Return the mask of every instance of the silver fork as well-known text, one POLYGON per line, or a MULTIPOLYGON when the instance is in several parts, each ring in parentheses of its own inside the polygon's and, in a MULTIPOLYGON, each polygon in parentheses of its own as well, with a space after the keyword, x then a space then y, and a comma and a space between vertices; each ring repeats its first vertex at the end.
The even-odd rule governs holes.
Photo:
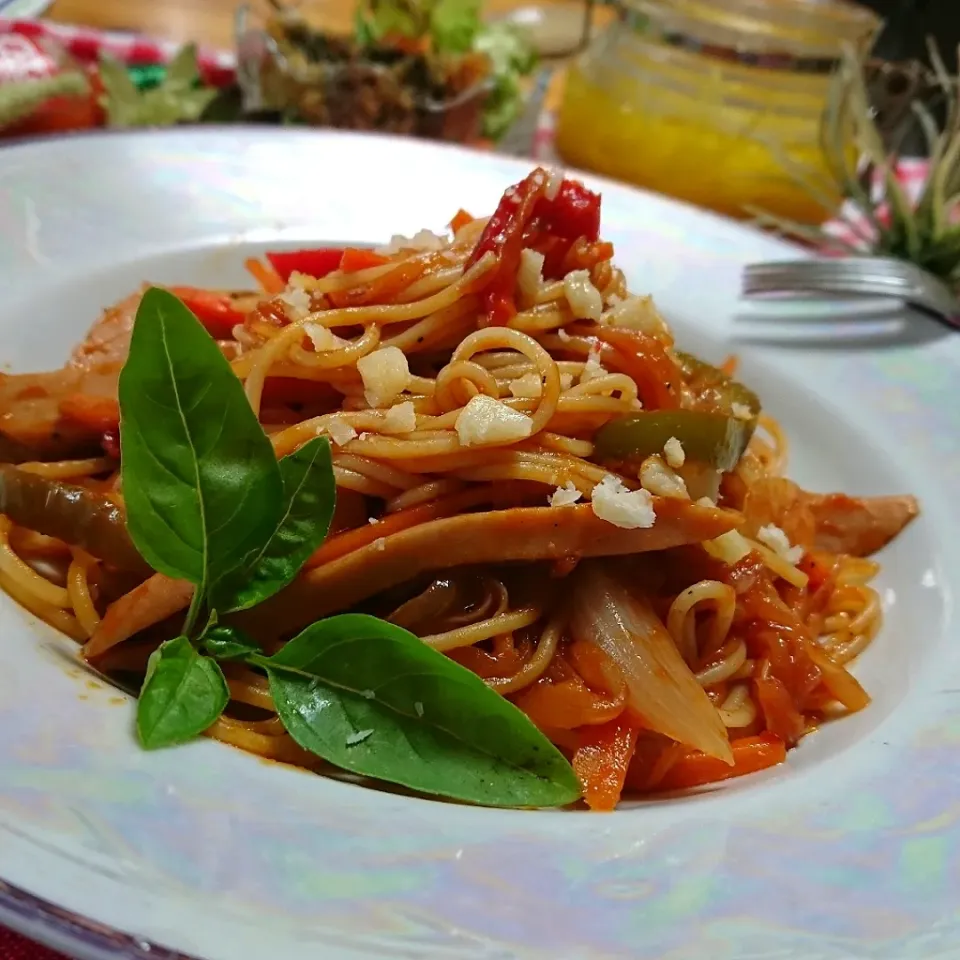
POLYGON ((775 296, 813 300, 834 297, 877 297, 898 300, 931 315, 954 329, 960 329, 960 302, 947 285, 926 271, 909 262, 891 258, 867 257, 846 257, 839 258, 759 263, 746 266, 742 278, 742 296, 747 299, 775 296))

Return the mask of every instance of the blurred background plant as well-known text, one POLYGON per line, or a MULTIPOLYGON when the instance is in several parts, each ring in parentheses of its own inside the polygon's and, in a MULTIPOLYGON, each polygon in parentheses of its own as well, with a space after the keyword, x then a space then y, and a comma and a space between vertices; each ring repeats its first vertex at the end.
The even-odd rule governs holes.
POLYGON ((935 42, 928 41, 929 68, 913 64, 914 87, 902 93, 896 110, 878 110, 876 99, 877 66, 868 66, 856 52, 847 48, 835 76, 822 126, 821 143, 829 174, 825 181, 798 174, 799 183, 816 198, 839 194, 844 201, 832 212, 847 232, 847 238, 838 236, 835 223, 828 231, 760 210, 753 210, 762 225, 803 241, 843 253, 872 253, 911 261, 956 288, 960 288, 960 80, 948 70, 935 42), (904 149, 919 136, 929 163, 914 195, 903 186, 899 175, 904 149))

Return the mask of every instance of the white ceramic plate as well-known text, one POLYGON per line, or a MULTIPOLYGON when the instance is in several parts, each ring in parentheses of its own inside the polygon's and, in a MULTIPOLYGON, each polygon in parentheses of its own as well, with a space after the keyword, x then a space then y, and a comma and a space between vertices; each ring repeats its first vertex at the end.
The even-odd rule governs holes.
MULTIPOLYGON (((960 675, 954 598, 960 577, 957 494, 960 489, 960 340, 917 318, 894 336, 866 326, 867 337, 831 338, 819 349, 751 346, 737 301, 739 269, 748 261, 796 255, 791 249, 725 220, 620 186, 602 183, 605 230, 635 291, 652 291, 686 345, 714 359, 731 350, 743 356, 743 374, 787 427, 793 444, 792 474, 807 486, 869 494, 914 491, 925 513, 882 557, 886 625, 857 668, 875 703, 867 710, 809 737, 782 768, 696 797, 631 804, 615 813, 494 811, 397 796, 269 765, 211 741, 153 754, 142 753, 131 738, 131 707, 69 666, 74 648, 0 596, 0 878, 0 921, 82 956, 165 956, 164 948, 215 960, 282 958, 748 958, 928 958, 951 955, 960 939, 956 894, 960 886, 960 675)), ((504 188, 525 174, 524 163, 408 141, 281 131, 195 129, 21 145, 0 151, 1 358, 17 370, 58 365, 100 310, 145 280, 218 285, 244 282, 243 255, 282 241, 362 242, 444 225, 460 206, 479 214, 491 211, 504 188)))

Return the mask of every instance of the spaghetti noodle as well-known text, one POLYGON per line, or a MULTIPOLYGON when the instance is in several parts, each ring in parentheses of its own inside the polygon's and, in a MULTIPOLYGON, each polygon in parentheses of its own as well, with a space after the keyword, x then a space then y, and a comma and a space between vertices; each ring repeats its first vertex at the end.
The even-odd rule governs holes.
MULTIPOLYGON (((899 532, 918 509, 911 497, 863 499, 806 493, 784 478, 787 437, 750 391, 732 379, 735 360, 717 369, 680 353, 650 298, 632 296, 599 233, 599 198, 579 184, 537 171, 507 192, 489 221, 459 215, 451 235, 398 239, 372 257, 349 252, 328 275, 280 274, 266 262, 247 261, 262 290, 257 294, 180 293, 222 345, 279 457, 321 434, 331 439, 338 500, 332 533, 293 585, 243 620, 268 652, 316 617, 348 609, 376 612, 473 671, 522 710, 572 758, 590 807, 609 810, 627 792, 691 787, 770 766, 824 719, 863 708, 869 698, 846 667, 876 636, 883 620, 870 555, 899 532)), ((1 469, 0 586, 30 611, 83 644, 83 654, 102 671, 135 678, 191 597, 192 588, 133 564, 123 535, 116 388, 137 297, 108 312, 75 353, 63 378, 29 374, 4 377, 0 396, 6 442, 39 452, 1 469)), ((295 743, 278 720, 264 675, 252 668, 227 664, 231 706, 208 735, 265 757, 315 769, 320 762, 295 743)))

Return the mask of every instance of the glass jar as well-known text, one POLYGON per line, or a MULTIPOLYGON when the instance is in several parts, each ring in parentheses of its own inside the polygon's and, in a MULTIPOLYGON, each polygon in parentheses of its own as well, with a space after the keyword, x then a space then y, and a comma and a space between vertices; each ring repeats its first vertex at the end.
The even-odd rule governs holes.
POLYGON ((836 197, 820 146, 820 122, 828 97, 831 74, 846 43, 862 54, 871 46, 881 23, 871 11, 845 0, 623 0, 620 17, 570 68, 559 115, 556 146, 564 161, 737 217, 749 216, 752 207, 811 224, 822 221, 836 197), (799 180, 815 182, 822 202, 812 199, 799 180))

